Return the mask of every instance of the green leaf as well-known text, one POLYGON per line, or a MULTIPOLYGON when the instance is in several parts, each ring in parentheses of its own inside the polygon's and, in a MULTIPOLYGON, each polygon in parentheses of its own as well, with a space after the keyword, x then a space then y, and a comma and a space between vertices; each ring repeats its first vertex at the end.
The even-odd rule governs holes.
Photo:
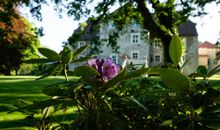
POLYGON ((64 68, 62 64, 58 63, 60 64, 57 64, 57 65, 53 67, 54 66, 51 67, 47 70, 43 72, 41 78, 40 76, 37 80, 45 78, 52 75, 56 75, 56 76, 60 74, 62 72, 63 68, 64 68))
POLYGON ((125 80, 133 78, 137 78, 145 74, 147 74, 150 70, 150 68, 142 67, 144 68, 141 68, 131 73, 128 74, 124 77, 124 81, 125 80))
POLYGON ((73 60, 72 63, 79 63, 87 61, 92 58, 89 56, 85 56, 87 57, 83 57, 79 59, 73 60))
POLYGON ((203 112, 202 111, 203 115, 208 115, 212 113, 215 113, 220 112, 220 104, 219 103, 217 104, 206 107, 204 111, 203 112))
POLYGON ((150 68, 150 70, 146 73, 149 75, 159 75, 161 70, 161 68, 154 67, 156 68, 150 68))
POLYGON ((55 61, 59 61, 61 57, 60 56, 59 54, 52 50, 47 48, 39 48, 38 51, 44 56, 51 60, 55 61))
POLYGON ((166 120, 162 122, 161 125, 162 126, 168 126, 172 125, 172 120, 166 120))
POLYGON ((220 123, 220 118, 219 117, 215 117, 211 118, 212 117, 208 118, 204 118, 203 121, 204 123, 202 124, 209 128, 212 128, 218 130, 216 129, 220 129, 220 125, 219 121, 220 123))
POLYGON ((73 52, 67 47, 66 46, 63 50, 61 57, 61 61, 66 64, 69 64, 72 60, 73 56, 73 52))
POLYGON ((183 75, 183 74, 176 70, 170 69, 161 69, 160 76, 161 79, 169 88, 179 90, 188 90, 189 86, 190 88, 190 83, 187 77, 183 75))
POLYGON ((65 96, 65 93, 68 88, 66 86, 62 86, 56 85, 58 86, 52 86, 44 88, 42 92, 47 95, 50 96, 65 96))
POLYGON ((138 107, 142 108, 144 111, 148 112, 148 109, 141 103, 132 96, 131 98, 130 96, 130 100, 135 103, 138 107))
POLYGON ((220 65, 217 66, 208 73, 207 77, 210 77, 214 75, 219 72, 220 72, 220 65))
POLYGON ((113 86, 125 80, 131 79, 133 78, 137 78, 143 75, 148 73, 150 69, 148 68, 143 67, 143 68, 137 70, 128 74, 127 75, 127 70, 125 69, 120 72, 117 76, 110 80, 101 87, 101 90, 105 92, 109 91, 113 86))
MULTIPOLYGON (((101 124, 103 120, 104 121, 107 122, 111 125, 112 129, 117 130, 121 130, 125 129, 128 124, 127 125, 127 121, 126 123, 125 121, 118 118, 112 114, 104 112, 100 112, 100 122, 101 124)), ((103 126, 105 125, 107 124, 103 124, 103 126)))
POLYGON ((80 66, 76 68, 75 68, 73 72, 73 75, 78 76, 86 77, 91 78, 91 77, 100 75, 101 74, 92 67, 90 66, 80 66))
POLYGON ((49 59, 42 58, 40 59, 34 59, 26 60, 23 62, 29 64, 33 64, 44 63, 53 62, 53 61, 49 59))
POLYGON ((73 58, 74 58, 80 54, 88 48, 88 45, 84 45, 86 46, 83 46, 75 51, 73 53, 73 58))
POLYGON ((208 71, 206 67, 204 66, 198 66, 197 71, 198 73, 204 76, 206 76, 208 73, 208 71))
POLYGON ((171 59, 175 65, 178 65, 179 61, 180 62, 182 54, 182 49, 183 51, 182 47, 182 43, 180 38, 176 35, 175 34, 172 38, 169 48, 169 52, 171 59))

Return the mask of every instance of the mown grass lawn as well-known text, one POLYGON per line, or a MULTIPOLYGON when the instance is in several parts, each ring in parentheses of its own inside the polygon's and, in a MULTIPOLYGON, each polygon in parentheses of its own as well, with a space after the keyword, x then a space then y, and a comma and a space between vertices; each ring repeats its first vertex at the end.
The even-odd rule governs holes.
POLYGON ((25 119, 24 119, 26 115, 25 115, 20 112, 16 112, 8 113, 12 108, 10 106, 18 104, 20 99, 30 101, 37 101, 51 98, 42 93, 42 91, 43 87, 54 83, 60 82, 65 80, 64 78, 60 77, 53 77, 40 80, 34 80, 37 78, 33 76, 0 76, 0 130, 21 130, 26 129, 30 130, 31 129, 35 129, 31 126, 27 127, 29 125, 25 119))

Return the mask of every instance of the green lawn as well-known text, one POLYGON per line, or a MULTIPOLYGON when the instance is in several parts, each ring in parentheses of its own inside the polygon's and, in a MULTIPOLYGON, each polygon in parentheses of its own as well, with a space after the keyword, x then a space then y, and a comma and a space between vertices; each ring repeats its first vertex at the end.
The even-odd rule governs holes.
POLYGON ((213 83, 213 87, 218 88, 216 89, 220 89, 220 75, 216 75, 212 76, 209 80, 213 83))
POLYGON ((41 93, 42 90, 44 86, 59 82, 64 80, 65 79, 61 77, 45 78, 47 79, 38 80, 34 80, 37 78, 33 76, 11 76, 3 77, 5 76, 0 76, 0 130, 14 130, 33 129, 33 127, 27 127, 28 125, 26 120, 24 119, 25 117, 26 116, 19 112, 8 113, 11 109, 11 105, 14 105, 18 103, 19 99, 22 99, 30 101, 37 101, 42 100, 50 98, 49 97, 41 93))

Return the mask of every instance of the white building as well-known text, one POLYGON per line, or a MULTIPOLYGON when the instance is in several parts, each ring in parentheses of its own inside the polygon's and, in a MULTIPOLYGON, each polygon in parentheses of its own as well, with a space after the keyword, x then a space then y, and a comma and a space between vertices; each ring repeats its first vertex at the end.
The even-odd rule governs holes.
MULTIPOLYGON (((91 44, 94 40, 99 41, 102 45, 101 47, 102 53, 95 56, 105 58, 109 57, 113 59, 116 63, 121 64, 127 57, 127 62, 135 65, 156 66, 161 65, 163 60, 163 51, 161 43, 157 40, 151 41, 146 38, 146 33, 142 35, 143 29, 137 24, 133 24, 126 25, 120 34, 117 40, 117 44, 119 47, 117 54, 111 47, 107 45, 108 41, 108 36, 116 30, 114 26, 111 22, 108 24, 101 24, 98 30, 92 33, 89 33, 91 29, 91 23, 88 19, 87 25, 84 29, 84 33, 80 36, 76 47, 80 47, 86 44, 91 44)), ((184 67, 184 73, 188 75, 195 71, 198 64, 198 35, 194 23, 189 20, 180 26, 178 28, 180 36, 183 38, 186 50, 185 55, 183 59, 188 62, 184 67)), ((79 33, 81 28, 77 28, 73 34, 79 33)), ((68 42, 72 45, 76 45, 76 42, 68 42)), ((85 53, 84 54, 88 53, 88 51, 85 53)))

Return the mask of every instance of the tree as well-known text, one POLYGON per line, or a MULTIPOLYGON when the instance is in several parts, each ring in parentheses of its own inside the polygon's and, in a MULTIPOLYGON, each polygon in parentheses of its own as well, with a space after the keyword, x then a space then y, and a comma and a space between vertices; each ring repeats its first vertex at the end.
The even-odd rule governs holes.
MULTIPOLYGON (((149 31, 152 38, 156 38, 161 39, 163 45, 165 62, 171 62, 170 56, 168 51, 172 35, 178 35, 176 30, 177 26, 186 21, 190 15, 192 16, 196 16, 205 14, 204 10, 204 6, 208 3, 215 2, 220 4, 220 0, 104 0, 98 2, 94 0, 68 0, 64 1, 60 0, 55 0, 53 1, 56 5, 56 10, 61 11, 67 9, 68 14, 75 17, 74 18, 76 21, 84 17, 89 17, 94 16, 94 12, 98 14, 97 21, 106 21, 111 20, 115 21, 118 25, 117 26, 119 30, 133 17, 137 18, 136 16, 140 17, 139 21, 143 28, 149 31), (125 6, 124 10, 118 12, 117 15, 111 15, 111 8, 116 5, 125 6)), ((47 0, 35 0, 34 2, 29 0, 20 0, 12 1, 4 2, 10 4, 12 3, 24 3, 32 8, 29 10, 36 16, 40 19, 40 12, 41 4, 47 2, 47 0)))
MULTIPOLYGON (((178 35, 177 28, 180 24, 186 21, 190 15, 195 15, 193 16, 201 15, 205 14, 203 8, 207 3, 215 1, 213 0, 206 1, 194 0, 167 0, 162 2, 159 0, 146 0, 148 1, 140 0, 119 0, 119 3, 119 4, 124 7, 112 14, 110 11, 111 7, 115 5, 118 1, 114 0, 106 0, 98 3, 94 8, 96 12, 100 16, 96 17, 95 24, 98 21, 106 22, 107 21, 112 20, 116 26, 118 30, 122 30, 123 26, 130 22, 134 19, 141 25, 142 25, 144 29, 149 30, 151 38, 155 38, 160 39, 163 44, 165 64, 171 62, 172 62, 169 55, 169 48, 172 35, 178 35)), ((69 14, 74 15, 77 20, 84 16, 89 14, 91 10, 85 6, 90 2, 85 0, 83 1, 75 1, 69 3, 69 14)))
POLYGON ((10 16, 7 20, 0 16, 1 19, 0 24, 0 55, 0 73, 7 75, 10 75, 12 70, 15 70, 17 75, 17 72, 21 65, 24 59, 38 55, 37 54, 37 47, 39 46, 39 42, 36 35, 35 34, 32 26, 24 17, 20 16, 18 12, 15 8, 13 14, 17 15, 15 16, 17 17, 10 16))

